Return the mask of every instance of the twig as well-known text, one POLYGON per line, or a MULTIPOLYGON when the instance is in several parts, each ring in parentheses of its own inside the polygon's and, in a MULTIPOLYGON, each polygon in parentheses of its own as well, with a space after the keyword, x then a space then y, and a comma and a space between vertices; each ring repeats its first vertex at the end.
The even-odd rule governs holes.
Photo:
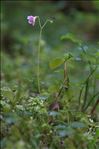
POLYGON ((91 116, 93 114, 95 110, 99 103, 99 99, 98 99, 93 107, 91 111, 91 116))
POLYGON ((86 110, 92 102, 94 98, 98 95, 99 95, 99 92, 97 92, 91 99, 87 105, 84 110, 86 110))
MULTIPOLYGON (((84 83, 85 85, 85 90, 84 101, 82 107, 82 111, 83 111, 87 101, 88 92, 89 88, 89 80, 90 78, 96 70, 97 69, 97 65, 91 72, 87 78, 84 83)), ((79 98, 79 100, 80 100, 80 99, 79 98)))
POLYGON ((64 63, 64 79, 62 84, 60 88, 59 89, 58 93, 56 97, 56 100, 60 95, 61 93, 64 88, 64 84, 66 83, 68 89, 68 82, 67 84, 68 79, 67 74, 67 69, 66 60, 64 63))

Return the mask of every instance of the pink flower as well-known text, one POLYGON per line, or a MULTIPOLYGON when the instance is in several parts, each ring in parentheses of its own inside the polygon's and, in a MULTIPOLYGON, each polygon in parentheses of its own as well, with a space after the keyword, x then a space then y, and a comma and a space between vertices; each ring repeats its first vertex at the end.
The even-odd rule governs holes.
POLYGON ((38 16, 28 16, 27 19, 29 24, 33 25, 34 26, 35 25, 35 21, 37 17, 38 16))

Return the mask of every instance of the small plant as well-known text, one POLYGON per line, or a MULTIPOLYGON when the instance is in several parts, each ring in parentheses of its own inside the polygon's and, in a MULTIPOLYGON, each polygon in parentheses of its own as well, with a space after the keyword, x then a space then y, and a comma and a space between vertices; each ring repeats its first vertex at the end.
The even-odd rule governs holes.
MULTIPOLYGON (((99 116, 98 112, 99 108, 99 70, 98 66, 99 62, 99 43, 85 43, 81 38, 77 38, 82 36, 78 30, 83 30, 76 25, 80 23, 80 14, 77 18, 77 22, 75 23, 76 16, 72 21, 72 14, 65 19, 65 16, 59 14, 61 13, 56 11, 54 6, 51 13, 55 12, 55 18, 45 20, 43 23, 40 17, 31 15, 27 17, 27 21, 32 30, 38 22, 37 32, 33 33, 34 34, 28 32, 29 27, 25 28, 27 32, 26 36, 14 34, 15 38, 19 40, 21 43, 12 44, 15 46, 12 46, 15 56, 14 58, 8 55, 6 52, 2 51, 1 54, 2 67, 1 68, 1 100, 0 104, 1 110, 0 117, 1 127, 0 131, 1 139, 0 145, 2 149, 49 149, 95 149, 99 149, 99 116), (56 17, 56 21, 53 23, 53 27, 45 27, 49 21, 51 24, 56 17), (44 30, 44 38, 46 38, 46 45, 44 40, 42 40, 42 34, 44 30), (35 37, 39 37, 37 43, 35 37), (70 29, 72 33, 67 33, 70 29), (21 45, 25 48, 21 49, 21 45), (76 27, 72 28, 74 24, 76 27), (32 35, 34 37, 31 39, 32 35), (17 52, 14 51, 15 48, 17 52), (71 17, 71 19, 67 19, 71 17), (37 50, 35 50, 37 46, 37 50)), ((33 12, 39 14, 38 10, 33 9, 33 12)), ((48 5, 46 15, 50 13, 48 10, 50 6, 48 5)), ((12 26, 12 18, 9 22, 9 16, 8 18, 8 25, 11 21, 12 26)), ((19 26, 19 33, 23 33, 21 29, 19 26)), ((23 6, 23 7, 28 4, 26 1, 23 6)), ((24 21, 20 19, 20 25, 24 21)), ((4 12, 3 17, 7 16, 4 12)), ((20 17, 21 13, 17 13, 20 17)), ((12 36, 14 32, 10 32, 12 36)), ((44 16, 45 15, 41 13, 40 15, 44 16)), ((93 17, 89 15, 91 19, 93 17)), ((6 28, 5 24, 3 28, 6 28)), ((89 26, 93 26, 92 24, 89 26)), ((16 28, 15 31, 16 34, 16 28)))
POLYGON ((38 19, 40 29, 39 36, 38 50, 38 54, 37 59, 38 62, 37 67, 37 79, 38 89, 38 93, 42 92, 41 91, 40 84, 40 50, 41 44, 42 32, 44 28, 48 22, 52 23, 54 22, 50 19, 47 19, 44 24, 41 24, 41 21, 39 16, 28 16, 27 19, 29 24, 33 26, 35 25, 35 21, 38 19))

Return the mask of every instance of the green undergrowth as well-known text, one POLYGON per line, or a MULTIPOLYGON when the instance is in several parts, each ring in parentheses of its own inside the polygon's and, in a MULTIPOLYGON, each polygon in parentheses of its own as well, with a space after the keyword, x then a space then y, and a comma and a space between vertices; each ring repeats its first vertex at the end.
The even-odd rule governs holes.
MULTIPOLYGON (((0 105, 0 125, 1 123, 0 136, 1 140, 0 143, 1 149, 99 149, 99 55, 98 24, 98 13, 92 12, 93 13, 82 12, 72 9, 72 11, 65 14, 61 11, 65 1, 62 1, 56 4, 48 2, 36 2, 32 3, 32 1, 2 1, 1 22, 2 44, 0 56, 1 60, 1 71, 0 75, 1 79, 0 86, 1 84, 0 105), (40 62, 39 73, 40 93, 38 92, 37 75, 37 69, 38 61, 37 59, 39 27, 36 20, 35 26, 30 26, 27 21, 27 15, 35 15, 40 16, 42 25, 46 19, 52 19, 53 23, 47 24, 42 33, 42 37, 40 41, 40 62)), ((98 8, 98 1, 93 3, 95 3, 95 7, 98 8)))
MULTIPOLYGON (((69 53, 64 51, 58 50, 58 56, 57 54, 57 50, 50 51, 50 54, 48 58, 49 51, 46 50, 46 47, 41 53, 42 62, 40 63, 41 87, 41 94, 38 93, 37 85, 36 66, 36 61, 35 57, 28 56, 24 55, 17 55, 13 58, 7 54, 3 52, 1 54, 2 61, 1 74, 1 100, 0 104, 1 110, 1 142, 1 147, 7 149, 11 148, 20 149, 42 148, 59 149, 61 148, 66 149, 78 149, 84 147, 88 149, 98 149, 99 144, 98 140, 99 134, 99 118, 98 111, 99 109, 98 102, 96 108, 95 105, 99 98, 98 85, 99 74, 98 61, 99 53, 96 47, 93 52, 89 52, 90 47, 86 46, 78 46, 78 52, 71 52, 69 53), (67 78, 64 82, 64 63, 65 61, 67 64, 66 76, 67 78)), ((64 36, 64 39, 72 38, 68 36, 64 36)))

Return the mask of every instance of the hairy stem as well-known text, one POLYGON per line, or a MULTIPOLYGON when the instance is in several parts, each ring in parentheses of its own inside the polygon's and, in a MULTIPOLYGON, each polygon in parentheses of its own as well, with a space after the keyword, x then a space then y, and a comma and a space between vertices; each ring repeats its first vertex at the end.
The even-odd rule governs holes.
POLYGON ((38 89, 39 94, 40 92, 40 45, 41 39, 42 29, 40 29, 39 39, 38 50, 38 57, 37 61, 38 59, 38 63, 37 66, 38 64, 37 69, 37 77, 38 89))
POLYGON ((39 15, 38 17, 37 15, 40 29, 39 40, 38 46, 38 50, 37 63, 37 81, 38 89, 38 93, 40 93, 40 53, 41 41, 41 37, 43 28, 44 28, 48 21, 50 21, 48 18, 43 25, 41 23, 39 15))
POLYGON ((51 21, 52 20, 47 19, 43 25, 40 27, 43 29, 47 23, 51 21))

